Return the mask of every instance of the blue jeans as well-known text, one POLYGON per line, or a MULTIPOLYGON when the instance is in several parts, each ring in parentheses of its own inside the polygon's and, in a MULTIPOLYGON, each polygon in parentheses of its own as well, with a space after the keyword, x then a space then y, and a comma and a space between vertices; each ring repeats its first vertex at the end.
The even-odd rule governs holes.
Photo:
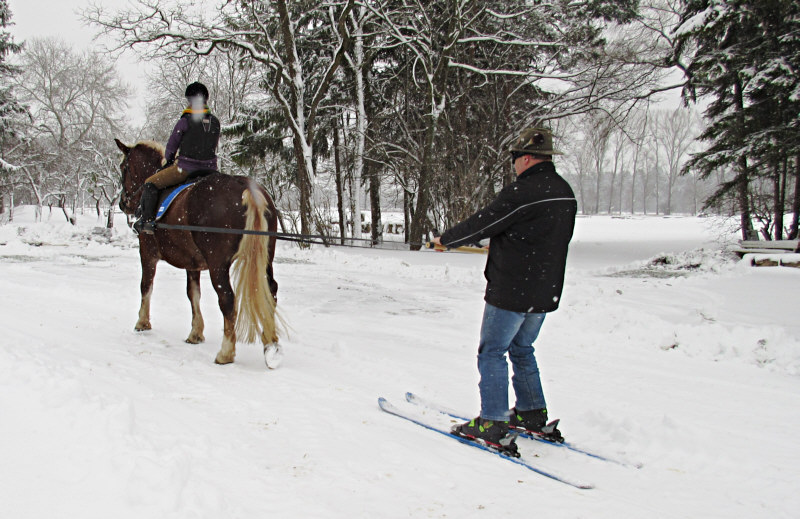
POLYGON ((516 398, 516 410, 523 411, 546 408, 537 362, 534 353, 533 344, 538 335, 546 314, 542 313, 525 313, 508 311, 493 306, 487 303, 484 310, 478 354, 478 369, 480 374, 481 418, 496 421, 507 421, 509 416, 508 395, 508 364, 505 357, 507 352, 511 361, 513 372, 512 383, 516 398))

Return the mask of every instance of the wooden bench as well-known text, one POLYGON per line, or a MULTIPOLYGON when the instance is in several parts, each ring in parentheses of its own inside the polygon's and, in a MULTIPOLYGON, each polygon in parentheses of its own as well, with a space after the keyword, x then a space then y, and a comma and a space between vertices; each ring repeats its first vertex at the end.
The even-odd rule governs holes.
POLYGON ((742 258, 747 254, 753 254, 751 261, 752 266, 780 266, 800 267, 800 258, 794 253, 800 253, 800 240, 775 240, 771 241, 751 240, 739 240, 739 247, 732 250, 742 258), (783 255, 791 255, 784 258, 783 255))
POLYGON ((748 253, 768 254, 776 254, 800 252, 800 240, 775 240, 771 241, 751 240, 738 240, 739 247, 732 250, 741 257, 748 253))

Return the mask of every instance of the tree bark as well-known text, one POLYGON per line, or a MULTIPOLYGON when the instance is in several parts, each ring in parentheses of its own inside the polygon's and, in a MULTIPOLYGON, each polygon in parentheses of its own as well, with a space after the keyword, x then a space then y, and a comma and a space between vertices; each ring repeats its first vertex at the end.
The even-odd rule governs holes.
POLYGON ((794 195, 792 205, 792 214, 793 212, 792 220, 787 238, 790 239, 797 239, 800 221, 800 155, 795 156, 795 178, 794 195))
POLYGON ((410 250, 420 250, 423 241, 425 241, 425 235, 428 230, 428 220, 427 216, 430 206, 430 192, 431 158, 438 120, 434 114, 429 114, 427 118, 429 122, 427 129, 421 167, 419 173, 416 207, 411 221, 409 233, 410 250))
POLYGON ((299 193, 299 205, 301 228, 301 234, 311 234, 312 211, 311 206, 311 186, 310 182, 309 169, 302 145, 299 141, 300 137, 295 135, 293 139, 295 158, 297 165, 296 181, 299 193))
MULTIPOLYGON (((338 124, 335 124, 333 133, 334 135, 334 148, 335 170, 335 180, 339 226, 340 243, 344 245, 346 236, 346 220, 344 208, 343 183, 343 178, 340 153, 341 153, 341 147, 338 124)), ((337 116, 336 121, 341 121, 337 116)))
MULTIPOLYGON (((740 223, 744 240, 753 240, 757 239, 757 234, 753 226, 752 219, 750 201, 748 192, 750 178, 747 157, 743 152, 738 161, 737 197, 740 211, 740 223)), ((733 72, 734 96, 734 101, 737 112, 738 128, 737 128, 739 144, 743 144, 745 127, 744 118, 744 97, 742 83, 736 72, 733 72)))
POLYGON ((776 164, 773 167, 774 190, 773 195, 774 228, 773 235, 775 240, 781 240, 783 235, 784 209, 784 196, 785 176, 786 170, 784 161, 784 168, 776 164))

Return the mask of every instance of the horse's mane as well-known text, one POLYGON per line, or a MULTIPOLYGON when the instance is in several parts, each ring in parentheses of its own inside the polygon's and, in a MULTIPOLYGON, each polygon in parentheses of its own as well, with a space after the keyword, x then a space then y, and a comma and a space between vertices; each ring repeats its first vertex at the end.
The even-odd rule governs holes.
POLYGON ((151 149, 159 154, 163 157, 165 151, 165 147, 161 144, 157 142, 150 140, 144 140, 146 141, 141 141, 136 144, 135 147, 143 147, 151 149))

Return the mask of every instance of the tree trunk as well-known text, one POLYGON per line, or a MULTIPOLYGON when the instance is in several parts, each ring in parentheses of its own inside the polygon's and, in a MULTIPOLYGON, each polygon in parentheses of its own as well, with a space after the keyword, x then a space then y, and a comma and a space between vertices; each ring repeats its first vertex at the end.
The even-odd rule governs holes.
MULTIPOLYGON (((412 195, 407 188, 403 187, 403 192, 404 225, 404 243, 410 243, 410 226, 413 219, 414 211, 412 195)), ((404 178, 403 185, 408 186, 408 179, 404 178)))
POLYGON ((773 167, 773 179, 774 183, 773 200, 774 224, 773 238, 776 240, 781 240, 783 235, 784 209, 784 198, 783 191, 785 183, 785 163, 783 168, 776 164, 773 167))
MULTIPOLYGON (((361 220, 360 211, 357 204, 358 200, 358 190, 355 184, 353 169, 349 168, 344 178, 348 195, 348 206, 351 224, 351 236, 355 238, 361 238, 361 220)), ((344 163, 349 164, 353 161, 346 153, 349 148, 348 141, 348 134, 343 131, 341 136, 342 140, 342 147, 344 163)), ((349 128, 350 124, 350 118, 349 114, 343 114, 342 128, 349 128)))
POLYGON ((419 173, 416 206, 410 225, 409 236, 411 250, 419 250, 425 240, 425 235, 428 230, 428 213, 430 206, 430 189, 431 163, 434 143, 438 121, 438 114, 429 114, 427 117, 429 123, 427 127, 421 167, 419 173))
POLYGON ((108 229, 112 229, 114 226, 114 221, 115 211, 114 206, 113 204, 109 206, 109 207, 106 225, 107 230, 108 229))
POLYGON ((787 239, 797 239, 800 226, 800 155, 795 156, 795 178, 794 195, 792 205, 792 212, 793 214, 787 239))
POLYGON ((371 216, 371 237, 373 245, 381 242, 383 233, 382 219, 380 203, 381 202, 380 193, 380 177, 378 169, 373 164, 365 163, 364 168, 364 172, 369 182, 369 193, 371 216))
POLYGON ((62 194, 59 199, 59 207, 62 211, 65 217, 67 222, 73 225, 77 224, 76 223, 76 219, 74 215, 70 217, 67 207, 67 199, 66 195, 62 194))
MULTIPOLYGON (((742 234, 744 240, 753 240, 757 239, 757 233, 753 227, 749 194, 749 170, 747 158, 743 151, 738 160, 737 196, 740 213, 740 222, 742 234)), ((738 126, 737 130, 739 145, 744 143, 745 122, 744 121, 744 98, 741 80, 735 70, 732 75, 734 90, 734 102, 736 107, 738 126)))
POLYGON ((671 165, 668 173, 667 192, 667 204, 666 209, 664 215, 671 215, 672 205, 672 199, 674 180, 674 173, 672 169, 672 165, 671 165))
POLYGON ((608 214, 611 215, 613 210, 613 203, 615 198, 614 194, 615 188, 615 184, 618 174, 620 175, 620 192, 622 189, 622 181, 620 169, 620 164, 621 147, 619 142, 615 143, 614 156, 614 162, 610 180, 608 208, 608 214))
POLYGON ((595 162, 596 184, 596 198, 594 206, 593 214, 599 214, 600 199, 601 189, 601 181, 602 177, 601 170, 601 160, 596 158, 595 162))
MULTIPOLYGON (((381 208, 381 187, 380 170, 376 165, 365 160, 366 152, 366 136, 370 120, 372 120, 374 103, 370 102, 372 93, 370 87, 368 69, 359 69, 357 76, 357 83, 360 83, 357 99, 358 105, 358 116, 357 123, 358 131, 357 154, 357 167, 359 159, 363 177, 367 179, 371 214, 371 237, 373 245, 382 242, 383 230, 381 208)), ((357 44, 355 49, 357 60, 364 62, 363 44, 360 49, 357 44)))
POLYGON ((296 134, 293 139, 294 145, 295 157, 297 165, 297 185, 299 192, 299 207, 301 228, 300 233, 307 235, 311 233, 312 212, 311 207, 311 176, 308 170, 313 168, 309 165, 304 153, 299 137, 296 134))
POLYGON ((742 232, 742 238, 745 240, 754 240, 758 239, 757 234, 753 226, 750 208, 750 203, 748 190, 749 186, 749 179, 747 173, 748 166, 746 156, 742 155, 738 162, 739 175, 736 184, 737 199, 740 215, 740 224, 742 232))
MULTIPOLYGON (((344 244, 346 236, 346 220, 344 206, 343 179, 340 154, 341 152, 341 146, 339 134, 340 130, 336 124, 333 132, 334 140, 335 177, 337 205, 339 225, 340 244, 344 244)), ((336 118, 337 122, 341 119, 336 118)))
MULTIPOLYGON (((366 146, 367 116, 366 109, 366 90, 369 85, 364 76, 366 66, 364 58, 364 43, 363 28, 362 24, 356 24, 353 39, 353 52, 354 56, 353 71, 355 79, 356 117, 355 152, 354 156, 352 186, 355 196, 351 203, 354 207, 353 221, 359 225, 357 237, 361 237, 361 180, 365 175, 365 163, 364 159, 366 146)), ((359 9, 358 20, 364 20, 366 7, 362 5, 359 9)), ((372 233, 374 238, 375 230, 375 216, 373 212, 372 219, 372 233)))
MULTIPOLYGON (((655 214, 658 215, 660 214, 660 194, 659 175, 659 171, 657 166, 655 172, 655 214)), ((658 166, 658 162, 657 165, 658 166)))

